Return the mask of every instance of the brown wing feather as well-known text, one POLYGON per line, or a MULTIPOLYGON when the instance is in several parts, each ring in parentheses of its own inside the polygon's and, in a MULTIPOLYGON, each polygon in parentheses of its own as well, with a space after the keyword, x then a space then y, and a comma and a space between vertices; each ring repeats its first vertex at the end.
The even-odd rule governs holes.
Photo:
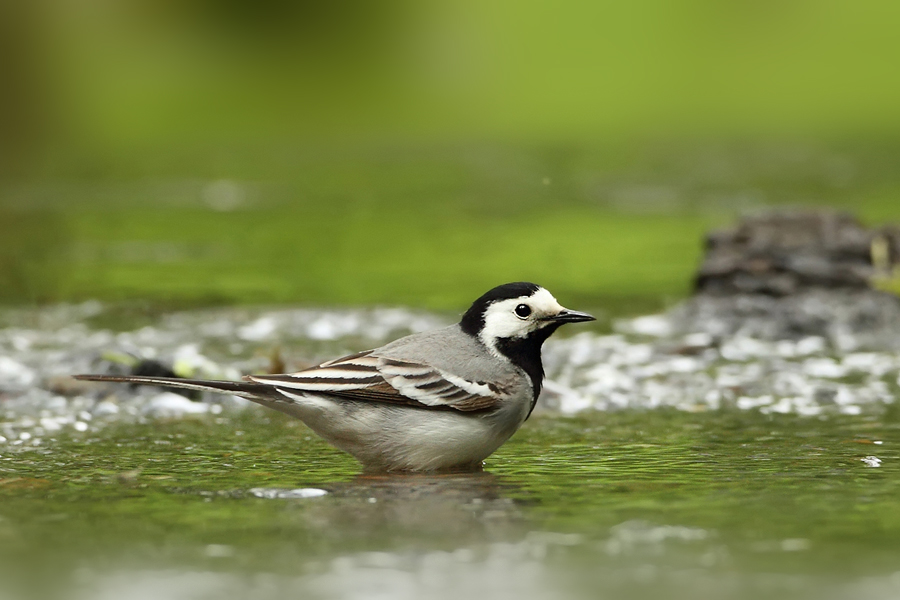
MULTIPOLYGON (((349 400, 387 403, 431 410, 448 410, 464 412, 476 412, 492 410, 499 406, 501 400, 491 396, 481 395, 465 389, 445 379, 438 370, 420 363, 381 358, 372 355, 372 350, 329 361, 294 374, 247 377, 252 381, 272 386, 277 390, 283 389, 285 393, 309 392, 349 400), (394 386, 383 369, 391 371, 390 378, 400 382, 400 386, 420 399, 412 397, 394 386), (408 371, 401 376, 396 373, 397 368, 408 371)), ((471 382, 471 385, 487 385, 471 382)))

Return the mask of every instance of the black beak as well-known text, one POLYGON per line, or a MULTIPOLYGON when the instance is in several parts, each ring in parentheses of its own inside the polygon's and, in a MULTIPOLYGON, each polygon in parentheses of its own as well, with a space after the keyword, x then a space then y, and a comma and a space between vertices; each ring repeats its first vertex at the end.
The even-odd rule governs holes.
POLYGON ((548 320, 560 323, 570 323, 592 321, 596 320, 595 317, 587 313, 565 309, 554 316, 546 318, 548 320))

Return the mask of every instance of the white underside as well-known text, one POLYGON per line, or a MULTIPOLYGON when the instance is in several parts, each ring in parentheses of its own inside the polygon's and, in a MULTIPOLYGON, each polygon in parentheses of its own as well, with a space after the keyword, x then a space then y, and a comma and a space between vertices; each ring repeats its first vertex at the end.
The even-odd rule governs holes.
POLYGON ((477 415, 448 411, 420 409, 392 405, 330 399, 324 396, 301 394, 290 394, 291 404, 281 403, 272 407, 297 417, 328 442, 352 455, 369 470, 400 471, 432 471, 459 468, 478 468, 483 460, 508 440, 526 417, 519 410, 506 412, 502 409, 489 415, 477 415))

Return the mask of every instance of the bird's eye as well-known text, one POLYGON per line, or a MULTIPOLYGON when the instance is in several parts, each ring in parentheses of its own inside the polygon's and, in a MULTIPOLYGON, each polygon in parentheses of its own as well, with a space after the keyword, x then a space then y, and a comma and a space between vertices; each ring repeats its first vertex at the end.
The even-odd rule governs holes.
POLYGON ((514 311, 517 316, 521 318, 527 318, 531 314, 532 310, 528 305, 524 304, 519 304, 514 311))

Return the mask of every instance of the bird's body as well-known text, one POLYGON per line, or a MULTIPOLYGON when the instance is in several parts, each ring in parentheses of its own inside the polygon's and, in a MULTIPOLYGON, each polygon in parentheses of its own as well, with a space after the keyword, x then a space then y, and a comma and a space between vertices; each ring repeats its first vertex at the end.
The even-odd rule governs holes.
POLYGON ((336 401, 298 389, 283 388, 290 395, 288 403, 277 398, 266 405, 299 418, 330 443, 354 456, 369 468, 379 470, 435 470, 473 467, 498 448, 515 432, 530 412, 534 391, 524 372, 510 363, 490 360, 489 351, 476 340, 463 332, 457 324, 443 329, 407 336, 378 349, 350 359, 340 359, 307 371, 310 377, 275 378, 260 377, 257 381, 284 381, 284 385, 310 386, 304 379, 318 378, 321 371, 340 373, 349 366, 371 367, 404 395, 399 398, 376 402, 346 398, 336 401), (426 404, 430 390, 437 392, 443 389, 458 396, 455 409, 450 398, 447 404, 426 404), (493 393, 485 382, 489 382, 498 391, 490 397, 478 396, 478 392, 493 393), (460 377, 458 385, 451 384, 448 377, 460 377))
POLYGON ((541 344, 562 323, 592 320, 592 316, 563 309, 547 291, 533 284, 515 283, 497 287, 475 301, 460 323, 433 331, 406 336, 379 348, 344 357, 293 374, 246 377, 247 383, 122 376, 77 376, 84 379, 118 381, 232 393, 298 418, 328 442, 358 459, 370 471, 425 471, 481 469, 481 461, 506 442, 529 416, 539 395, 543 372, 540 359, 541 344))

